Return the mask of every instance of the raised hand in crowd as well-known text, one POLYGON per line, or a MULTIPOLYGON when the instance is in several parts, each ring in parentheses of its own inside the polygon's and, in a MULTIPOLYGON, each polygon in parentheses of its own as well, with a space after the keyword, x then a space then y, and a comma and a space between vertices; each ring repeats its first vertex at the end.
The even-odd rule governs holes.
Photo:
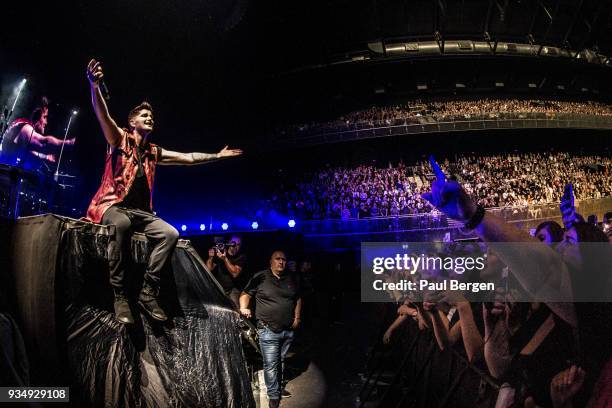
POLYGON ((573 298, 572 288, 570 284, 568 267, 560 254, 519 228, 509 224, 503 219, 485 211, 482 207, 478 207, 461 186, 455 180, 448 180, 432 156, 430 162, 437 178, 432 184, 432 191, 423 195, 430 203, 450 217, 465 223, 465 227, 472 230, 485 242, 531 243, 531 245, 511 246, 505 246, 501 251, 499 247, 492 248, 500 259, 508 268, 525 291, 533 296, 550 299, 568 299, 564 302, 551 302, 547 304, 555 314, 567 322, 573 327, 577 326, 576 310, 571 302, 573 298), (540 270, 538 274, 530 273, 535 270, 540 270))
POLYGON ((581 388, 584 382, 586 375, 585 371, 581 368, 575 365, 573 365, 565 370, 558 373, 552 380, 550 386, 550 394, 553 405, 554 408, 572 408, 572 399, 581 388))
POLYGON ((416 308, 409 307, 407 304, 402 304, 398 309, 397 311, 398 315, 406 315, 416 319, 418 312, 416 308))
POLYGON ((448 180, 438 164, 432 156, 430 156, 430 162, 436 178, 431 185, 431 191, 423 194, 422 197, 448 216, 456 220, 465 222, 469 220, 476 214, 477 206, 457 181, 453 180, 448 180))
POLYGON ((576 215, 574 197, 573 188, 572 184, 567 184, 564 189, 564 193, 561 199, 560 205, 560 209, 562 216, 563 223, 566 230, 569 230, 576 221, 576 215))

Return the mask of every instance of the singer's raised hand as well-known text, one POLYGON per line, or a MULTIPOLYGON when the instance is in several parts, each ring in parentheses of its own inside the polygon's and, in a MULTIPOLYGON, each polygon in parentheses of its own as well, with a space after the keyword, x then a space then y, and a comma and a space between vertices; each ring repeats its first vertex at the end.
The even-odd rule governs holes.
POLYGON ((108 99, 108 95, 102 95, 105 94, 103 80, 104 75, 101 63, 91 58, 86 71, 90 86, 93 108, 106 140, 109 145, 113 147, 117 146, 121 141, 123 132, 117 125, 110 115, 105 99, 108 99))
POLYGON ((97 85, 103 79, 104 75, 102 67, 101 62, 94 60, 96 59, 91 59, 87 67, 87 76, 89 81, 91 85, 97 85))

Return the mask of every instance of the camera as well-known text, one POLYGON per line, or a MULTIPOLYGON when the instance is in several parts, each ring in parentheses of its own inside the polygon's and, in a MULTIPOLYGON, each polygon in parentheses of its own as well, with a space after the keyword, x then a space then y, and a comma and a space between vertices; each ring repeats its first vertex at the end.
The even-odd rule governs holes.
POLYGON ((232 241, 233 242, 229 242, 217 241, 219 242, 215 242, 214 248, 219 252, 224 253, 228 248, 237 246, 236 245, 236 243, 232 241))

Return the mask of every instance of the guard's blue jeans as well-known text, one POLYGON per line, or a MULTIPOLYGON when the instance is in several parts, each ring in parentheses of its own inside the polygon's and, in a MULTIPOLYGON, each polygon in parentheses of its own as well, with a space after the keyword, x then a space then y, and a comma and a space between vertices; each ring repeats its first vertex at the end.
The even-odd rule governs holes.
POLYGON ((293 340, 294 332, 290 330, 286 330, 276 333, 266 327, 258 329, 259 342, 263 358, 264 379, 267 389, 267 394, 269 399, 281 399, 283 368, 284 370, 284 359, 293 340))

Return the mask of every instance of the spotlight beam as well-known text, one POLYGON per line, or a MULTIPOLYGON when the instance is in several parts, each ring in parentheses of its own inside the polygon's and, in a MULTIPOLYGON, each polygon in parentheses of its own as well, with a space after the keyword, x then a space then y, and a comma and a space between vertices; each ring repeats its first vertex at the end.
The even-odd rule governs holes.
MULTIPOLYGON (((19 85, 17 90, 17 94, 13 102, 11 110, 7 112, 5 108, 3 113, 5 116, 1 122, 0 120, 0 152, 2 152, 2 144, 4 137, 4 133, 8 128, 12 114, 19 99, 22 91, 27 81, 25 78, 24 78, 19 85)), ((6 104, 5 107, 6 109, 6 104)))
POLYGON ((76 109, 71 112, 71 113, 65 132, 62 145, 60 150, 60 154, 58 160, 56 170, 54 176, 54 180, 58 182, 59 176, 59 170, 61 163, 63 152, 65 146, 65 142, 67 138, 72 121, 72 119, 79 113, 76 109))
POLYGON ((24 78, 21 82, 18 88, 17 94, 14 100, 11 110, 10 114, 12 114, 19 99, 22 91, 26 84, 27 80, 24 78))

